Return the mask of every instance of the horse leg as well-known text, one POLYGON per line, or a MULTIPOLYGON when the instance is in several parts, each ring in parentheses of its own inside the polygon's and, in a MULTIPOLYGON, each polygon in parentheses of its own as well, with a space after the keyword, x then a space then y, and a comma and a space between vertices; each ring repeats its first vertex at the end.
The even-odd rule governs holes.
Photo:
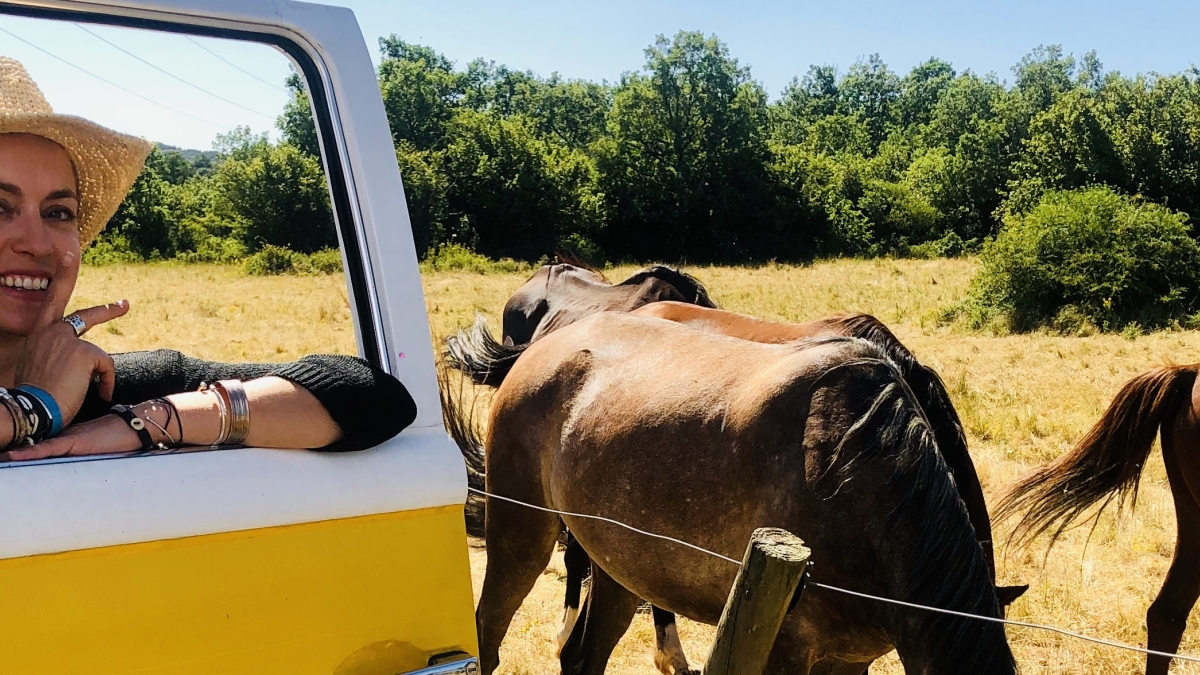
POLYGON ((591 587, 585 604, 581 622, 577 624, 563 648, 560 660, 563 675, 603 675, 613 650, 630 625, 641 601, 638 597, 620 585, 593 562, 591 587))
POLYGON ((500 645, 517 610, 549 563, 561 526, 558 516, 494 499, 488 499, 486 533, 487 566, 476 617, 480 654, 480 664, 482 675, 490 675, 498 666, 500 645))
POLYGON ((583 580, 587 576, 590 560, 587 554, 572 533, 568 529, 566 541, 566 549, 564 555, 564 565, 566 569, 566 584, 563 615, 560 629, 555 638, 556 649, 555 656, 560 658, 563 649, 580 615, 580 604, 583 580))
MULTIPOLYGON (((1148 649, 1174 653, 1178 648, 1191 610, 1200 596, 1200 506, 1189 489, 1180 465, 1176 444, 1170 438, 1163 438, 1163 455, 1175 504, 1177 521, 1177 541, 1173 559, 1160 592, 1147 613, 1148 649)), ((1167 675, 1170 658, 1147 655, 1146 675, 1167 675)))
POLYGON ((699 675, 699 671, 691 669, 684 651, 678 634, 675 614, 651 605, 655 629, 656 647, 654 662, 659 671, 666 675, 699 675))

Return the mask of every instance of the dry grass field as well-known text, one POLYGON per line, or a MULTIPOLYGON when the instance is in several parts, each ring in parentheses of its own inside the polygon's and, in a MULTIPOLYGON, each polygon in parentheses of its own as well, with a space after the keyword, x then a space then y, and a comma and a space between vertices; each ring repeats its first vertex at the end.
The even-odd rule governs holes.
MULTIPOLYGON (((826 262, 809 267, 691 268, 723 308, 779 320, 802 320, 840 311, 866 311, 883 319, 920 358, 943 374, 968 431, 971 449, 989 498, 1020 473, 1063 452, 1094 422, 1122 383, 1148 368, 1170 361, 1184 363, 1200 360, 1200 332, 1158 332, 1131 340, 1120 336, 1064 337, 1042 334, 997 337, 937 325, 937 310, 961 297, 975 267, 971 260, 907 261, 826 262)), ((111 351, 169 345, 197 355, 221 359, 284 360, 312 351, 353 352, 354 344, 341 277, 245 277, 235 268, 196 266, 86 268, 79 288, 80 305, 127 297, 133 302, 133 314, 93 333, 96 341, 111 351)), ((1158 452, 1145 472, 1141 498, 1134 514, 1104 516, 1088 542, 1088 528, 1074 530, 1045 558, 1043 545, 1025 552, 999 547, 1002 583, 1031 583, 1031 590, 1011 608, 1010 618, 1051 624, 1133 644, 1145 643, 1144 613, 1161 584, 1174 544, 1174 513, 1158 452)), ((562 594, 561 560, 557 557, 517 616, 502 651, 501 673, 532 675, 557 671, 551 640, 559 617, 562 594)), ((435 334, 444 335, 471 321, 477 310, 488 315, 496 329, 502 303, 527 275, 438 272, 424 277, 429 316, 435 334)), ((1033 630, 1009 629, 1009 637, 1024 674, 1069 675, 1141 672, 1142 657, 1033 630)), ((614 656, 608 672, 623 675, 652 675, 652 626, 648 615, 639 615, 614 656)), ((681 620, 680 631, 694 663, 703 661, 712 628, 681 620)), ((486 552, 471 548, 476 587, 481 583, 486 552)), ((1200 654, 1200 628, 1186 634, 1182 651, 1200 654)), ((871 670, 879 675, 903 672, 891 656, 871 670)), ((1200 673, 1200 666, 1176 665, 1174 673, 1200 673)), ((632 270, 619 268, 606 273, 616 281, 632 270)))

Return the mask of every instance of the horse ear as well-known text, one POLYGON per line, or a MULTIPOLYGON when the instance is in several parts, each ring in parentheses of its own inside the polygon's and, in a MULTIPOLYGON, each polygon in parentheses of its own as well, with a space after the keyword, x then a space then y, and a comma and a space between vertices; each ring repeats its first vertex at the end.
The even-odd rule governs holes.
POLYGON ((996 586, 996 592, 1000 606, 1005 607, 1009 605, 1024 594, 1029 588, 1028 584, 1023 585, 1005 586, 996 586))

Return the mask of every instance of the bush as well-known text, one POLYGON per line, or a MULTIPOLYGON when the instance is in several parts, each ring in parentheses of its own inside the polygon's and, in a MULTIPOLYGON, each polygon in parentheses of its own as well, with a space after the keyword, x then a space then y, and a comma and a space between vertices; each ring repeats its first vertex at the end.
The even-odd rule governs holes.
POLYGON ((338 273, 342 271, 342 263, 340 253, 337 249, 326 248, 308 255, 292 251, 285 247, 265 245, 261 250, 245 259, 243 265, 247 275, 262 276, 288 274, 306 274, 310 275, 338 273))
POLYGON ((529 263, 506 258, 494 261, 460 244, 452 243, 442 245, 429 251, 421 265, 423 272, 442 271, 465 271, 485 274, 490 272, 503 273, 512 273, 526 271, 532 268, 529 263))
POLYGON ((991 321, 1018 332, 1044 326, 1070 334, 1092 330, 1119 331, 1135 323, 1142 327, 1163 326, 1196 311, 1200 297, 1200 248, 1191 237, 1186 215, 1118 193, 1104 186, 1078 190, 1047 192, 1026 215, 1008 215, 997 238, 984 246, 981 270, 973 280, 964 307, 976 327, 991 321))
POLYGON ((101 266, 142 262, 145 260, 137 253, 129 249, 128 244, 125 240, 119 237, 108 239, 98 239, 82 254, 82 264, 94 266, 101 266))
POLYGON ((195 250, 178 254, 176 258, 184 262, 193 263, 233 263, 241 261, 247 256, 246 246, 240 241, 232 237, 207 236, 198 243, 195 250))
POLYGON ((326 248, 311 254, 307 256, 309 267, 314 274, 335 274, 343 271, 342 258, 339 250, 332 248, 326 248))
POLYGON ((287 248, 267 244, 263 246, 259 252, 245 259, 244 268, 247 274, 255 276, 263 276, 276 275, 294 272, 297 254, 287 248))

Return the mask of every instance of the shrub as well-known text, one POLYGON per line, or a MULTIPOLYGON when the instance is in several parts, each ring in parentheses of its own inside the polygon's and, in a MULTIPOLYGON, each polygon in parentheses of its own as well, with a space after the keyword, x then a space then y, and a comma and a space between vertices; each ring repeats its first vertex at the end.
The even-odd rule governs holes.
POLYGON ((531 266, 527 263, 506 258, 495 261, 460 244, 452 243, 442 245, 428 252, 422 264, 423 271, 466 271, 484 274, 491 272, 511 273, 529 270, 531 266))
POLYGON ((292 251, 285 247, 265 245, 260 251, 246 258, 243 265, 247 274, 257 276, 288 274, 303 274, 313 275, 338 273, 342 271, 342 263, 340 253, 337 249, 328 248, 320 250, 308 255, 292 251))
POLYGON ((184 262, 193 263, 232 263, 241 261, 246 257, 247 251, 245 245, 240 241, 232 237, 207 236, 200 241, 195 250, 178 254, 176 258, 184 262))
POLYGON ((1200 294, 1200 248, 1190 236, 1187 215, 1117 193, 1105 186, 1078 190, 1047 192, 1027 214, 1008 215, 996 240, 986 243, 981 258, 981 269, 973 281, 964 307, 976 327, 993 320, 1013 331, 1045 326, 1066 332, 1087 331, 1090 323, 1101 330, 1118 331, 1136 322, 1143 327, 1163 326, 1196 310, 1200 294))
POLYGON ((97 239, 82 255, 82 263, 87 265, 98 266, 143 262, 144 258, 134 251, 130 250, 127 241, 119 236, 114 237, 97 239))
POLYGON ((294 272, 296 260, 298 254, 286 248, 267 244, 263 246, 259 252, 247 258, 244 263, 244 268, 247 274, 255 276, 261 276, 276 275, 294 272))
POLYGON ((342 259, 339 249, 327 248, 310 254, 307 258, 312 273, 317 274, 335 274, 343 271, 342 259))

